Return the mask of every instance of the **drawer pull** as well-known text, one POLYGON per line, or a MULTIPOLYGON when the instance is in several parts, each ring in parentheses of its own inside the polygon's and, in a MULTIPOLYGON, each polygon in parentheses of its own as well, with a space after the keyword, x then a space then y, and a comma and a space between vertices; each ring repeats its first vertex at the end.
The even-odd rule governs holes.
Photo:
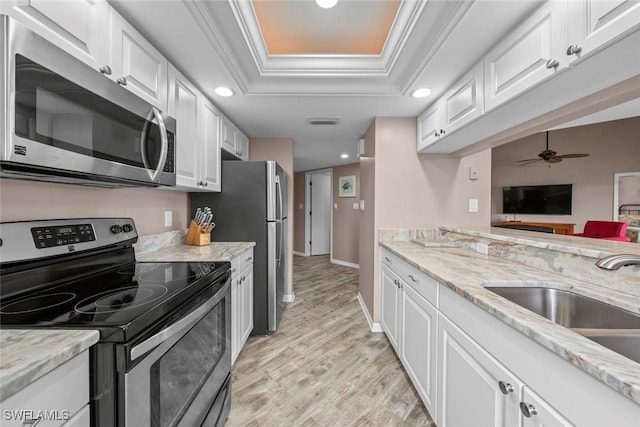
POLYGON ((385 256, 384 259, 389 263, 393 262, 392 261, 392 260, 385 256))
POLYGON ((509 383, 505 383, 504 381, 499 381, 498 383, 500 391, 504 394, 506 395, 513 392, 514 390, 513 386, 509 383))
POLYGON ((408 276, 413 282, 417 283, 420 281, 416 279, 415 279, 410 273, 408 276))
POLYGON ((249 261, 252 261, 252 257, 250 257, 246 259, 247 263, 249 261))
POLYGON ((532 405, 524 402, 520 402, 519 406, 520 406, 521 411, 525 417, 530 418, 538 413, 537 409, 532 405))
POLYGON ((232 268, 231 271, 232 274, 236 272, 236 268, 232 268))

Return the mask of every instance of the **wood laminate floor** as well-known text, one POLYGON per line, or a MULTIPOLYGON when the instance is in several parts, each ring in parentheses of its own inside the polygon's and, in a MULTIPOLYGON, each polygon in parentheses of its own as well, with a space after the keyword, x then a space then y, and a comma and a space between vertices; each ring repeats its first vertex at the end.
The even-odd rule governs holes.
POLYGON ((388 341, 383 333, 371 333, 356 297, 358 290, 358 270, 329 263, 329 256, 300 257, 295 255, 293 273, 295 301, 287 305, 278 331, 267 337, 250 337, 232 369, 232 406, 226 426, 435 426, 408 378, 388 341))

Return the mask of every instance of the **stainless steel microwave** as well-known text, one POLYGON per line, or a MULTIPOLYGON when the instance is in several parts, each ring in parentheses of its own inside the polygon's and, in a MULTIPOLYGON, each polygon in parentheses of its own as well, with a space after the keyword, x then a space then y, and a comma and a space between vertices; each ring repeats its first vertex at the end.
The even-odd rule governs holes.
POLYGON ((175 120, 19 23, 6 16, 0 15, 0 33, 4 39, 2 48, 4 53, 0 59, 0 93, 4 108, 0 122, 1 147, 0 158, 0 177, 112 187, 123 186, 175 186, 175 120))

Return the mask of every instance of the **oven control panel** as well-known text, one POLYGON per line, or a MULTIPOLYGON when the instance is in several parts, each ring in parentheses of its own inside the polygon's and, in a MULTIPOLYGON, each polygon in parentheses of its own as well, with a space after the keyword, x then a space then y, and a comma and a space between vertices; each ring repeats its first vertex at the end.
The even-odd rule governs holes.
POLYGON ((91 224, 70 224, 72 225, 57 226, 37 227, 31 228, 31 233, 37 249, 42 249, 85 242, 96 241, 95 233, 91 224))

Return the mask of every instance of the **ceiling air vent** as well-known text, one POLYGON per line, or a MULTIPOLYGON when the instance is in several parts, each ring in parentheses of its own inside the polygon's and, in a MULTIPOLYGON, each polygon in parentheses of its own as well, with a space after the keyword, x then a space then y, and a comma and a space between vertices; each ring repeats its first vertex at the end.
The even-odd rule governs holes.
POLYGON ((307 117, 307 124, 312 125, 337 125, 339 122, 340 118, 338 117, 307 117))

